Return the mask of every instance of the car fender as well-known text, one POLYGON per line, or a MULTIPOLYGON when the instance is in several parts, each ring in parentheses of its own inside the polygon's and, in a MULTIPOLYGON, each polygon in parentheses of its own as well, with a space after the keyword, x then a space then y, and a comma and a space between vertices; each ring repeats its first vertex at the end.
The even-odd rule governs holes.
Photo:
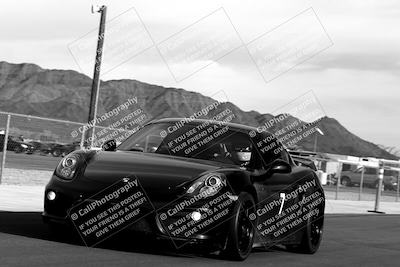
POLYGON ((223 169, 217 171, 220 172, 224 174, 225 175, 228 182, 228 185, 232 191, 235 195, 239 195, 242 192, 247 192, 252 195, 256 203, 258 202, 258 198, 256 190, 251 180, 251 178, 248 172, 248 171, 240 169, 223 169))

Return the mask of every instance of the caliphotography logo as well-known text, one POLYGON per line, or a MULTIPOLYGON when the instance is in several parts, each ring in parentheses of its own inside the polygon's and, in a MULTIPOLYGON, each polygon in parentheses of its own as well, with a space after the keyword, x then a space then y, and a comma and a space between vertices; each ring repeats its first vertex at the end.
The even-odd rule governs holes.
POLYGON ((400 3, 393 1, 297 1, 179 0, 96 1, 4 0, 0 12, 0 150, 0 266, 219 266, 224 265, 259 266, 395 266, 398 256, 400 208, 400 138, 399 48, 400 3))

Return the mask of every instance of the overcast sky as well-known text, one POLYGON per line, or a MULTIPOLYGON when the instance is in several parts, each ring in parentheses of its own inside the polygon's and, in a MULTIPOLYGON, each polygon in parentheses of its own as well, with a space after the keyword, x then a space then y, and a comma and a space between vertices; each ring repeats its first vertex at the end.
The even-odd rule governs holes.
MULTIPOLYGON (((126 55, 117 55, 118 49, 109 52, 109 56, 113 53, 114 60, 104 58, 105 66, 109 65, 109 71, 101 77, 106 80, 128 78, 159 85, 182 88, 210 95, 223 89, 229 100, 244 110, 256 110, 263 113, 269 113, 308 91, 312 90, 318 98, 327 116, 336 118, 349 130, 363 138, 379 144, 400 147, 400 2, 375 0, 339 1, 264 1, 148 1, 85 1, 81 0, 67 1, 17 1, 5 0, 0 9, 0 60, 15 63, 29 62, 37 64, 44 68, 63 69, 73 69, 90 75, 81 62, 86 56, 91 60, 94 56, 91 47, 91 34, 84 36, 97 28, 100 15, 90 13, 91 3, 102 3, 108 6, 108 20, 126 11, 113 22, 122 24, 120 33, 112 31, 112 21, 106 31, 105 45, 112 44, 107 35, 108 29, 111 36, 129 36, 129 29, 135 28, 134 37, 143 36, 135 43, 136 47, 126 55), (279 35, 279 25, 300 29, 304 27, 304 37, 311 33, 306 31, 314 27, 321 36, 327 33, 324 40, 333 44, 322 43, 314 50, 324 50, 287 72, 270 81, 250 55, 246 45, 257 40, 265 44, 265 39, 258 39, 266 34, 273 39, 279 35), (175 62, 183 58, 176 52, 186 48, 182 46, 163 55, 162 49, 169 49, 168 38, 186 29, 182 34, 187 36, 195 32, 198 44, 205 45, 201 40, 207 40, 211 34, 201 30, 203 26, 215 25, 213 34, 221 34, 224 47, 212 60, 175 62), (141 32, 142 21, 146 27, 146 32, 141 32)), ((265 51, 279 51, 279 48, 269 48, 265 51)), ((285 71, 289 66, 279 65, 285 71)), ((281 38, 279 43, 289 43, 281 38)), ((123 39, 118 45, 123 48, 123 39)))

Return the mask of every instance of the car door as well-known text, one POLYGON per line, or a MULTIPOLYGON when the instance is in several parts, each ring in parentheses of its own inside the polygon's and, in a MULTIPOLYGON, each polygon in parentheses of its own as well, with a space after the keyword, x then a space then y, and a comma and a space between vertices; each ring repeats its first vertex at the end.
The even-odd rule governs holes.
POLYGON ((278 140, 266 133, 263 138, 256 141, 259 155, 262 160, 263 167, 266 172, 258 178, 254 185, 257 191, 258 197, 258 205, 257 214, 258 216, 257 229, 260 236, 263 241, 273 243, 279 240, 290 238, 290 235, 294 232, 277 225, 281 216, 286 216, 285 213, 296 213, 302 207, 295 204, 300 202, 303 197, 302 193, 294 196, 292 192, 298 192, 298 188, 307 178, 307 174, 309 173, 309 169, 305 167, 299 167, 294 164, 288 153, 283 147, 278 140), (268 170, 275 160, 280 160, 284 161, 292 166, 292 171, 289 173, 276 173, 270 174, 268 170))
MULTIPOLYGON (((360 168, 356 168, 351 174, 351 177, 350 178, 352 183, 355 184, 360 184, 361 182, 361 174, 364 167, 358 167, 360 168)), ((364 179, 363 181, 365 181, 365 176, 365 172, 364 170, 364 175, 363 179, 364 179)))
POLYGON ((375 182, 378 178, 378 169, 374 168, 366 167, 364 177, 364 181, 363 183, 367 185, 372 186, 376 183, 375 182))

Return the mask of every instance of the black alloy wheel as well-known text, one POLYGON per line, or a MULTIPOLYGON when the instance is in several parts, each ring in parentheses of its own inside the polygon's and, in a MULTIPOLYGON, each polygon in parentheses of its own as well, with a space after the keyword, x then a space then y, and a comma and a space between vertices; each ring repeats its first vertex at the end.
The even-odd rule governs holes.
POLYGON ((253 198, 250 194, 246 192, 239 193, 239 195, 232 212, 233 216, 228 223, 228 227, 227 244, 223 254, 228 258, 234 260, 242 261, 246 259, 251 252, 253 245, 255 234, 255 230, 253 225, 250 219, 250 214, 255 213, 255 202, 253 198))

